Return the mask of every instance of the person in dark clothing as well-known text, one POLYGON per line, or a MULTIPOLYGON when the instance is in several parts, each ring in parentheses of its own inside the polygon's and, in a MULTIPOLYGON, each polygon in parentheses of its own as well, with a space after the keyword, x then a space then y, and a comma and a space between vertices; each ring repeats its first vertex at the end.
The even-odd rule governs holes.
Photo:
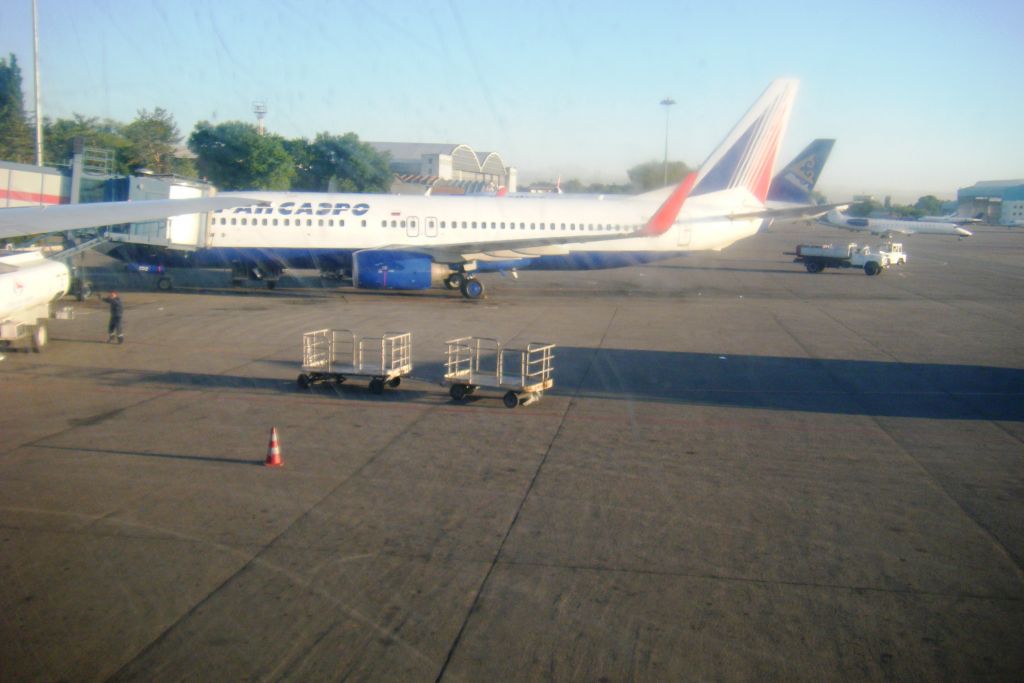
POLYGON ((108 296, 101 299, 110 305, 110 318, 108 326, 108 343, 113 343, 116 335, 117 344, 123 343, 124 339, 122 326, 123 308, 123 302, 116 291, 112 291, 108 296))

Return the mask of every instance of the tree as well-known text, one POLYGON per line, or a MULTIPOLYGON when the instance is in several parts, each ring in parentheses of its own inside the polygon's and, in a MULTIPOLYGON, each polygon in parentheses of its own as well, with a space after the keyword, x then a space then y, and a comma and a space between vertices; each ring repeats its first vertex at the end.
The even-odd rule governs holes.
POLYGON ((288 190, 296 171, 294 160, 286 150, 283 139, 273 135, 260 136, 254 125, 236 121, 213 125, 205 121, 197 123, 188 141, 189 149, 197 156, 196 165, 201 175, 223 190, 288 190))
POLYGON ((653 190, 667 185, 679 184, 691 170, 684 162, 669 162, 667 169, 667 184, 665 180, 665 166, 663 162, 651 161, 633 167, 628 170, 627 174, 633 184, 642 192, 653 190))
POLYGON ((927 195, 919 198, 913 207, 920 211, 920 215, 941 215, 943 212, 943 206, 944 202, 933 195, 927 195))
POLYGON ((82 137, 85 145, 110 150, 115 154, 115 173, 127 174, 131 170, 126 162, 126 149, 128 142, 122 132, 124 125, 113 120, 90 117, 75 113, 71 119, 44 120, 44 136, 49 159, 59 163, 70 159, 73 153, 74 138, 82 137))
POLYGON ((15 55, 11 53, 8 61, 0 57, 0 159, 24 163, 34 162, 34 137, 25 114, 21 72, 15 55))
POLYGON ((361 142, 354 132, 339 136, 324 132, 317 135, 313 142, 309 143, 304 139, 288 141, 286 145, 296 165, 297 174, 293 189, 305 191, 389 192, 393 177, 387 156, 377 152, 371 145, 361 142))
POLYGON ((144 109, 139 110, 135 120, 123 127, 121 132, 127 144, 122 149, 124 165, 132 171, 145 168, 159 174, 170 174, 175 172, 175 149, 181 138, 173 116, 163 109, 158 107, 151 113, 144 109))

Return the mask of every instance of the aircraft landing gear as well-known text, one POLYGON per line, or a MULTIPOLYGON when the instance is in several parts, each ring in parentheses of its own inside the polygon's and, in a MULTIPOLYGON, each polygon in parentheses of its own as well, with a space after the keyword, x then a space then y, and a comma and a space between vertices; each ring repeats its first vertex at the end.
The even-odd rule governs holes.
POLYGON ((483 284, 475 278, 468 277, 464 279, 461 285, 460 290, 464 298, 474 300, 482 298, 485 290, 483 284))
POLYGON ((464 274, 460 272, 457 272, 450 275, 443 281, 446 288, 450 290, 461 290, 466 279, 464 274))

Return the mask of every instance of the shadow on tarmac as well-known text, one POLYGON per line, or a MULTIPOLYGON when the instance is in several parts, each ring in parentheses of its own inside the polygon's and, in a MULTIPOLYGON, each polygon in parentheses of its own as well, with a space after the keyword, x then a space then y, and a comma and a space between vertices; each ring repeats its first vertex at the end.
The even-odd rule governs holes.
POLYGON ((166 453, 161 453, 108 449, 69 447, 46 445, 39 445, 38 448, 52 450, 58 450, 79 453, 94 453, 106 455, 142 457, 207 462, 246 465, 251 466, 255 465, 264 466, 264 460, 225 458, 221 457, 166 453))
MULTIPOLYGON (((956 420, 1024 421, 1024 369, 981 366, 776 357, 574 347, 555 348, 555 387, 549 392, 553 395, 836 414, 956 420)), ((203 389, 250 390, 311 396, 333 395, 349 400, 412 402, 446 397, 447 389, 441 386, 444 363, 418 362, 413 380, 438 385, 435 389, 412 389, 407 384, 374 396, 367 388, 368 380, 354 377, 343 383, 325 382, 300 390, 292 379, 179 372, 119 371, 107 380, 123 384, 151 383, 203 389)))
POLYGON ((556 392, 587 397, 629 398, 642 401, 691 403, 701 405, 799 411, 818 413, 942 419, 1024 421, 1024 370, 982 366, 815 359, 634 350, 560 347, 556 348, 556 392), (573 378, 577 378, 578 392, 572 392, 573 378))

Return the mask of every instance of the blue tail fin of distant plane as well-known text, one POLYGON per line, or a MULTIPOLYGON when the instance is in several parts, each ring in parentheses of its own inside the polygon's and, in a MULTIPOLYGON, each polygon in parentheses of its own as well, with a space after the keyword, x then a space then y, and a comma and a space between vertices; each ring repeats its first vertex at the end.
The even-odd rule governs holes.
POLYGON ((816 139, 809 145, 772 179, 767 199, 773 201, 806 204, 812 203, 811 195, 833 147, 835 139, 816 139))

